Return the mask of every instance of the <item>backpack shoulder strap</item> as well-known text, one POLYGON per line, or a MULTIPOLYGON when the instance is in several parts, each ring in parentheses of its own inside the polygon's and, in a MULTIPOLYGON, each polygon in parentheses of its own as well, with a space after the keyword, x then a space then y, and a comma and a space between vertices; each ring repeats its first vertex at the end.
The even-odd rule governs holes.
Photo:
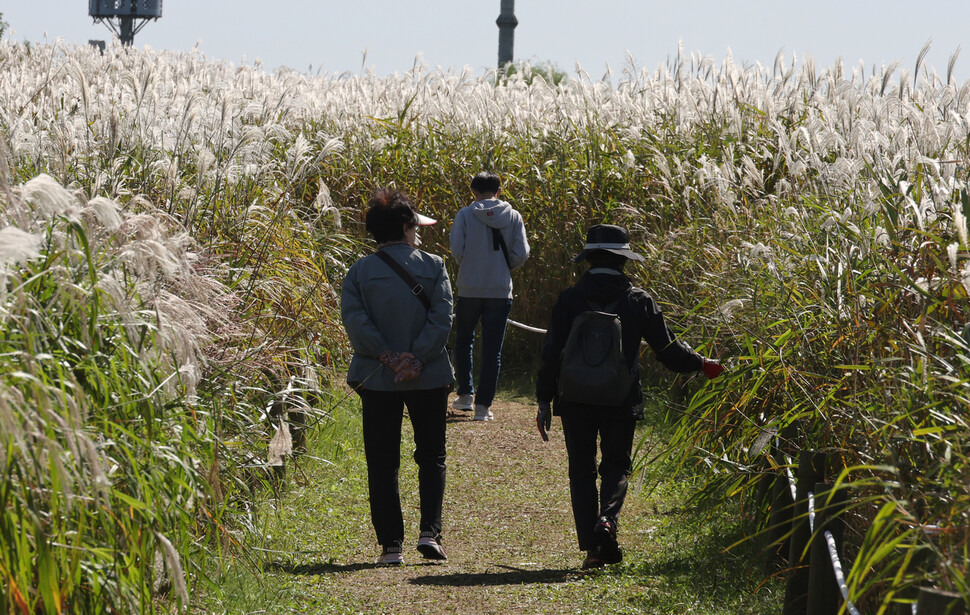
POLYGON ((587 298, 585 300, 589 307, 596 311, 608 313, 617 314, 617 308, 621 302, 628 294, 623 293, 613 301, 607 304, 601 304, 591 299, 587 298))
POLYGON ((492 232, 493 246, 493 250, 501 249, 507 266, 511 272, 511 268, 510 259, 507 245, 499 229, 493 227, 491 230, 492 232))
POLYGON ((619 305, 627 295, 623 293, 613 301, 604 307, 602 311, 609 313, 618 314, 617 309, 619 305))
POLYGON ((382 250, 378 250, 375 254, 391 268, 411 289, 412 294, 416 296, 422 303, 426 309, 430 311, 431 307, 431 299, 426 289, 399 263, 382 250))

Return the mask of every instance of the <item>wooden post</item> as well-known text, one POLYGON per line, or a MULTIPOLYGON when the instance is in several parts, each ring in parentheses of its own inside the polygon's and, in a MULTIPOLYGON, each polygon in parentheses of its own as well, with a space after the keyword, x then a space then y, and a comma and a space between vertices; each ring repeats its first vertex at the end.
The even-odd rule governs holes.
POLYGON ((919 594, 917 604, 917 615, 966 615, 966 603, 961 594, 932 588, 923 587, 919 589, 919 594))
POLYGON ((903 603, 901 602, 896 604, 896 611, 895 615, 915 615, 916 613, 915 609, 916 607, 915 603, 903 603))
POLYGON ((796 496, 789 555, 789 564, 791 568, 787 582, 783 615, 807 615, 808 578, 808 554, 805 550, 811 535, 809 525, 807 503, 807 496, 817 482, 823 482, 825 477, 826 453, 805 450, 800 452, 798 466, 796 486, 796 496))
POLYGON ((771 501, 768 520, 769 528, 770 551, 774 562, 787 562, 790 550, 790 533, 792 528, 793 502, 787 474, 780 474, 774 480, 771 487, 771 501))
MULTIPOLYGON (((845 505, 844 488, 833 492, 833 485, 825 483, 815 483, 815 530, 811 538, 807 607, 807 615, 837 615, 843 600, 840 587, 836 579, 832 561, 824 534, 826 530, 832 532, 840 562, 842 557, 842 548, 845 525, 841 515, 845 505), (826 503, 831 492, 831 500, 826 503)), ((849 568, 843 564, 843 570, 849 568)))
MULTIPOLYGON (((915 578, 924 578, 936 565, 936 550, 927 545, 922 545, 917 547, 907 569, 899 572, 915 578)), ((921 588, 915 585, 911 584, 905 586, 896 592, 897 605, 896 610, 896 615, 915 615, 921 588)), ((934 536, 938 535, 941 531, 939 527, 932 525, 922 525, 921 534, 932 542, 934 536)))

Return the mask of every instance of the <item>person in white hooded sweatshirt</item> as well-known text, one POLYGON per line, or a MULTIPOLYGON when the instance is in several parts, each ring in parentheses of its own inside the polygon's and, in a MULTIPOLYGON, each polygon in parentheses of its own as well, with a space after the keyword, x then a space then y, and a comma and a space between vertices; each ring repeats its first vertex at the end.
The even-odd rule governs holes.
POLYGON ((458 398, 451 404, 456 410, 475 410, 474 421, 488 421, 494 418, 490 409, 495 393, 500 365, 500 358, 506 326, 512 303, 512 288, 511 271, 522 265, 528 258, 530 250, 521 214, 500 198, 501 186, 499 177, 493 173, 480 172, 471 180, 471 188, 476 201, 458 211, 450 233, 450 250, 459 264, 456 281, 455 324, 455 361, 458 398), (482 330, 481 359, 477 390, 473 380, 473 347, 476 328, 480 321, 482 330))

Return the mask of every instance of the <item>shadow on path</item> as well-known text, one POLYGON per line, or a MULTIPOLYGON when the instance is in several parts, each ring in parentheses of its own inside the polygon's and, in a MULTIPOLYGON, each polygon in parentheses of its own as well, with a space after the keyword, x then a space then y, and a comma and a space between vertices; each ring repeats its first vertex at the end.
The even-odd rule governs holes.
POLYGON ((346 573, 377 569, 402 569, 418 567, 436 567, 442 565, 439 561, 421 561, 403 566, 391 566, 374 562, 367 562, 348 564, 322 563, 295 564, 291 562, 271 561, 264 564, 265 570, 269 572, 281 572, 295 575, 308 576, 346 573))
POLYGON ((345 564, 323 563, 296 564, 289 562, 272 561, 274 562, 266 562, 264 566, 266 571, 282 572, 297 575, 311 576, 315 575, 334 574, 374 569, 383 567, 376 563, 363 563, 345 564))
POLYGON ((518 585, 540 583, 561 583, 577 581, 583 576, 574 569, 558 569, 528 570, 505 566, 497 566, 505 569, 509 572, 487 573, 462 573, 443 575, 430 575, 418 577, 410 580, 410 584, 430 586, 452 586, 456 587, 471 586, 485 586, 518 585))

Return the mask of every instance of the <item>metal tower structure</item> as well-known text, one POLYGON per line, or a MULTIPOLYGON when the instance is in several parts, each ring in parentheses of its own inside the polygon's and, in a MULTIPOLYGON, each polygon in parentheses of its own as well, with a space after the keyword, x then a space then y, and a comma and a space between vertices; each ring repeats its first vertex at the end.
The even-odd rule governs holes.
POLYGON ((156 20, 162 16, 162 0, 89 0, 89 14, 95 21, 104 23, 112 32, 118 36, 124 46, 132 46, 136 34, 150 21, 156 20))
POLYGON ((519 24, 514 14, 514 0, 501 0, 501 12, 496 21, 499 31, 498 68, 503 70, 506 65, 513 61, 514 28, 519 24))

